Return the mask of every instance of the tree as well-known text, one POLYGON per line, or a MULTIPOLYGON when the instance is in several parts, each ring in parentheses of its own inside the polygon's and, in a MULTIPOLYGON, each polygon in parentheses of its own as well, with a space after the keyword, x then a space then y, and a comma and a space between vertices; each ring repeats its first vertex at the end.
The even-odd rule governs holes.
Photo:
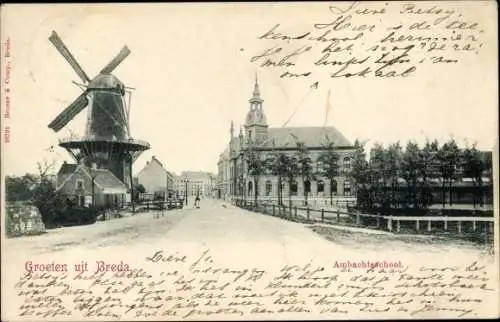
POLYGON ((259 192, 259 180, 262 175, 266 173, 267 169, 267 160, 262 158, 260 151, 256 150, 252 148, 250 148, 245 151, 245 160, 247 164, 247 171, 248 175, 252 177, 254 185, 254 204, 257 205, 257 203, 259 192))
POLYGON ((475 207, 478 202, 481 207, 483 205, 482 190, 482 178, 484 173, 486 169, 486 165, 481 152, 476 149, 476 145, 473 145, 472 148, 467 147, 467 148, 463 150, 461 155, 463 170, 463 176, 472 179, 473 187, 473 206, 475 207))
POLYGON ((456 171, 459 161, 460 155, 460 151, 454 139, 450 139, 448 142, 444 143, 442 147, 438 151, 436 156, 439 163, 439 170, 441 177, 442 181, 443 197, 443 209, 445 206, 446 201, 445 198, 445 192, 446 182, 448 182, 449 200, 450 207, 452 204, 452 182, 456 177, 457 171, 456 171))
POLYGON ((318 161, 320 162, 321 166, 319 170, 319 174, 325 177, 329 180, 330 184, 330 204, 333 205, 333 191, 332 187, 335 180, 339 174, 339 165, 338 163, 339 159, 339 155, 335 146, 333 142, 331 142, 327 137, 327 140, 323 147, 324 147, 323 151, 319 154, 318 161))
MULTIPOLYGON (((139 197, 141 193, 146 193, 146 191, 145 187, 141 184, 134 184, 134 199, 135 201, 139 201, 140 199, 139 197)), ((93 194, 94 196, 94 193, 93 194)), ((94 205, 94 202, 93 203, 94 205)))
POLYGON ((420 165, 419 160, 420 150, 417 143, 411 141, 407 143, 405 150, 403 154, 402 159, 401 175, 405 179, 407 186, 406 204, 417 208, 417 187, 420 169, 420 165))
POLYGON ((291 203, 292 190, 291 187, 294 182, 296 177, 299 172, 299 166, 297 158, 295 157, 296 156, 283 154, 283 158, 282 158, 284 166, 285 172, 285 176, 288 180, 289 191, 288 195, 289 199, 289 208, 291 212, 292 201, 291 203))
POLYGON ((32 199, 32 188, 38 181, 37 175, 30 174, 26 174, 22 176, 6 176, 5 183, 6 201, 28 201, 32 199))
POLYGON ((352 167, 349 175, 354 181, 357 187, 356 191, 357 203, 362 206, 366 208, 372 208, 372 203, 369 192, 368 185, 370 182, 370 176, 369 165, 366 159, 366 154, 363 146, 356 138, 354 145, 355 150, 353 154, 352 167))
POLYGON ((391 198, 390 204, 393 206, 398 206, 400 203, 396 193, 398 192, 399 184, 399 180, 401 176, 402 154, 402 150, 398 141, 397 143, 389 145, 389 146, 386 152, 387 168, 387 176, 391 183, 391 198))
POLYGON ((277 188, 278 196, 278 204, 281 205, 283 204, 282 195, 282 185, 283 179, 286 175, 287 167, 286 162, 287 164, 287 158, 284 153, 280 153, 274 150, 271 155, 266 161, 267 168, 269 169, 272 174, 277 176, 278 190, 277 188))
POLYGON ((308 194, 310 191, 310 183, 313 178, 313 168, 312 163, 313 163, 308 150, 304 143, 300 142, 297 142, 297 149, 298 147, 297 155, 297 159, 299 171, 302 181, 304 189, 304 202, 307 207, 308 204, 308 194))
POLYGON ((438 174, 438 166, 437 153, 439 150, 439 144, 436 139, 433 142, 427 141, 423 149, 421 149, 419 153, 418 164, 419 178, 421 178, 421 182, 419 202, 422 207, 429 206, 432 202, 432 189, 430 185, 430 180, 437 178, 438 174))
POLYGON ((138 193, 145 193, 146 191, 145 187, 141 184, 137 184, 136 186, 135 184, 135 191, 138 193))
POLYGON ((387 161, 386 152, 381 144, 376 143, 370 152, 370 165, 372 176, 372 184, 375 196, 374 197, 375 202, 383 207, 387 207, 390 202, 387 196, 387 161))

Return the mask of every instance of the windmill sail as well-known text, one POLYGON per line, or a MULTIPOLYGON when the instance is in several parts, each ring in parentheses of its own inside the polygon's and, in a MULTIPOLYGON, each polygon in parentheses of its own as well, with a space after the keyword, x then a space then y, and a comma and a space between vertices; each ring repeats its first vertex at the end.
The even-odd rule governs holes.
POLYGON ((103 68, 100 73, 104 74, 108 74, 112 72, 131 52, 127 46, 124 46, 117 56, 110 61, 107 66, 103 68))
POLYGON ((88 105, 88 100, 86 96, 86 93, 82 93, 81 95, 56 117, 48 126, 50 128, 57 132, 59 131, 67 124, 79 113, 88 105))
POLYGON ((86 83, 90 82, 89 78, 82 68, 78 63, 74 57, 70 52, 61 39, 54 30, 49 38, 49 39, 59 52, 68 62, 80 78, 86 83))

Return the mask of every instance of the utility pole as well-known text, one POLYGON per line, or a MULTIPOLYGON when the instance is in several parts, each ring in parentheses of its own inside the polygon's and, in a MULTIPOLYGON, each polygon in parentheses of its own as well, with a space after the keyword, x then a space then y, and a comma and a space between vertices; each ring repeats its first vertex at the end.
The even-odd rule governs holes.
POLYGON ((96 174, 91 177, 92 179, 92 207, 95 207, 95 178, 96 178, 98 174, 96 174))
POLYGON ((134 187, 132 171, 132 165, 133 161, 132 156, 129 152, 128 156, 129 166, 129 171, 130 187, 131 197, 132 213, 135 214, 135 210, 134 193, 134 187))

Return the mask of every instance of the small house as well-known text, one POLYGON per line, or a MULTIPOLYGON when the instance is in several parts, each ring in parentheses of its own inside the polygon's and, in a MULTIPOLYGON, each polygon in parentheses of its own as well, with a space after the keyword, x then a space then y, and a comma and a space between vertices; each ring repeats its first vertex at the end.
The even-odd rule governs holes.
POLYGON ((58 172, 57 185, 56 191, 76 202, 79 206, 90 206, 93 204, 98 207, 113 208, 123 207, 126 201, 126 195, 128 190, 124 183, 119 180, 113 173, 106 169, 99 169, 94 165, 90 167, 83 165, 69 164, 65 163, 58 172))

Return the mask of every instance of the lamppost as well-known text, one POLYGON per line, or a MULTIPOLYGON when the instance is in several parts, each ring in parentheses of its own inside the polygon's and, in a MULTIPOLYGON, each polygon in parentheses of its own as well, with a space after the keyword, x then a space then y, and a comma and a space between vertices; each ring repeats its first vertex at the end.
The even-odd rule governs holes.
POLYGON ((187 207, 188 203, 188 194, 187 190, 188 188, 188 184, 189 180, 188 180, 187 176, 184 176, 185 190, 185 203, 187 207))

